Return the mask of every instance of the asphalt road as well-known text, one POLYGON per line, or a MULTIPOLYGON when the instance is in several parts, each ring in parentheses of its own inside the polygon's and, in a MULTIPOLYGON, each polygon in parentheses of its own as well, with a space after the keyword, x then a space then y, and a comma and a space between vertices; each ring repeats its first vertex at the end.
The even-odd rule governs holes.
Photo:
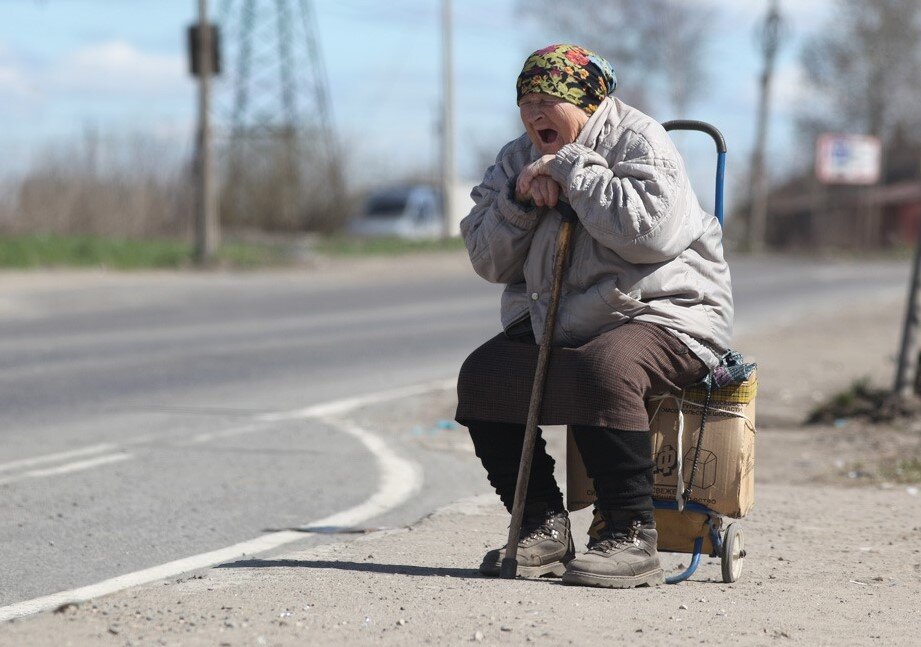
MULTIPOLYGON (((340 399, 453 376, 467 352, 498 330, 498 289, 475 277, 461 256, 401 260, 390 268, 383 262, 340 264, 320 270, 235 274, 77 274, 0 275, 0 515, 0 606, 235 544, 271 529, 303 525, 364 501, 378 486, 377 463, 363 444, 320 419, 300 420, 277 414, 340 399)), ((744 336, 821 309, 889 305, 905 294, 909 263, 836 263, 784 258, 733 262, 738 332, 744 336)), ((484 489, 483 479, 468 461, 395 438, 387 441, 424 469, 424 489, 408 503, 374 520, 374 524, 404 524, 448 501, 484 489)), ((323 536, 305 535, 304 543, 324 541, 323 536)))

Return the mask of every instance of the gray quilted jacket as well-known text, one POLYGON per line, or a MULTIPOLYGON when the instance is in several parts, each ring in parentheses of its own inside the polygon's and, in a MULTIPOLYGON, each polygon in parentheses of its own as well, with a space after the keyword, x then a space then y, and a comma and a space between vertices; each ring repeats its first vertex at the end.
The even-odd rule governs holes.
MULTIPOLYGON (((715 217, 703 211, 691 186, 680 155, 660 123, 615 98, 607 98, 590 118, 576 141, 561 148, 549 168, 580 219, 574 230, 570 263, 565 278, 553 344, 573 347, 631 320, 651 322, 666 327, 689 345, 707 364, 715 364, 715 353, 729 348, 733 313, 730 273, 723 256, 720 225, 715 217)), ((523 205, 514 199, 514 182, 523 167, 540 157, 525 135, 505 145, 472 194, 475 206, 460 226, 474 269, 488 281, 508 284, 502 296, 501 317, 505 329, 529 316, 539 340, 548 306, 554 249, 561 216, 556 210, 523 205)))

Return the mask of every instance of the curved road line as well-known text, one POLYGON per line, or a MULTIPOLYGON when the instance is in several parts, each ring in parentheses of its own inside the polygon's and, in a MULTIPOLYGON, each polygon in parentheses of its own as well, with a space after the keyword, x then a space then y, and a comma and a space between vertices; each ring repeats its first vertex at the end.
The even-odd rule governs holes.
MULTIPOLYGON (((349 422, 330 417, 332 413, 340 415, 365 405, 433 391, 445 387, 446 381, 441 381, 331 402, 292 412, 279 413, 275 419, 312 418, 331 424, 358 440, 375 456, 380 470, 379 486, 376 492, 359 505, 309 523, 304 526, 350 526, 380 515, 399 506, 420 489, 424 474, 418 464, 402 457, 392 450, 382 438, 369 431, 349 422)), ((304 539, 303 532, 286 530, 271 533, 221 549, 177 560, 113 578, 94 584, 0 607, 0 622, 55 609, 64 604, 82 602, 128 588, 160 580, 248 555, 252 555, 274 549, 304 539)))

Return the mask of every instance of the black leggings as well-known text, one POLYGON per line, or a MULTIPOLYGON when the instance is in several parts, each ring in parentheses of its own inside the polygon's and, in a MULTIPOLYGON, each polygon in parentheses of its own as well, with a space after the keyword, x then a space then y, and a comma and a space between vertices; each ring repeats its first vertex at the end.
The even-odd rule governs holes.
MULTIPOLYGON (((597 497, 596 506, 602 510, 630 512, 634 517, 652 521, 652 505, 653 464, 650 431, 629 431, 587 426, 572 426, 574 438, 589 476, 593 479, 597 497)), ((477 456, 481 459, 491 484, 508 510, 512 508, 525 429, 525 425, 479 421, 470 421, 468 425, 477 456)), ((562 494, 553 475, 554 460, 546 453, 546 445, 538 430, 527 494, 528 503, 542 502, 555 511, 564 509, 562 494)))

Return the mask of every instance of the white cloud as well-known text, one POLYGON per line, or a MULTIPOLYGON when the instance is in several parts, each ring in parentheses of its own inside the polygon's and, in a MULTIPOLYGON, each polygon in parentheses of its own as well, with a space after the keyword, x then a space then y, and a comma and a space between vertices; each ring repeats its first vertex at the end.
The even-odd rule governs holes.
POLYGON ((29 76, 25 71, 24 66, 4 44, 0 43, 0 98, 6 101, 20 101, 34 96, 37 91, 34 82, 28 80, 29 76))
POLYGON ((0 64, 0 96, 22 97, 29 94, 29 89, 18 69, 11 65, 0 64))
POLYGON ((127 98, 146 98, 172 96, 189 91, 184 58, 179 55, 166 55, 143 52, 132 44, 122 40, 115 40, 88 45, 55 62, 47 74, 45 83, 47 94, 90 94, 96 96, 127 98))

